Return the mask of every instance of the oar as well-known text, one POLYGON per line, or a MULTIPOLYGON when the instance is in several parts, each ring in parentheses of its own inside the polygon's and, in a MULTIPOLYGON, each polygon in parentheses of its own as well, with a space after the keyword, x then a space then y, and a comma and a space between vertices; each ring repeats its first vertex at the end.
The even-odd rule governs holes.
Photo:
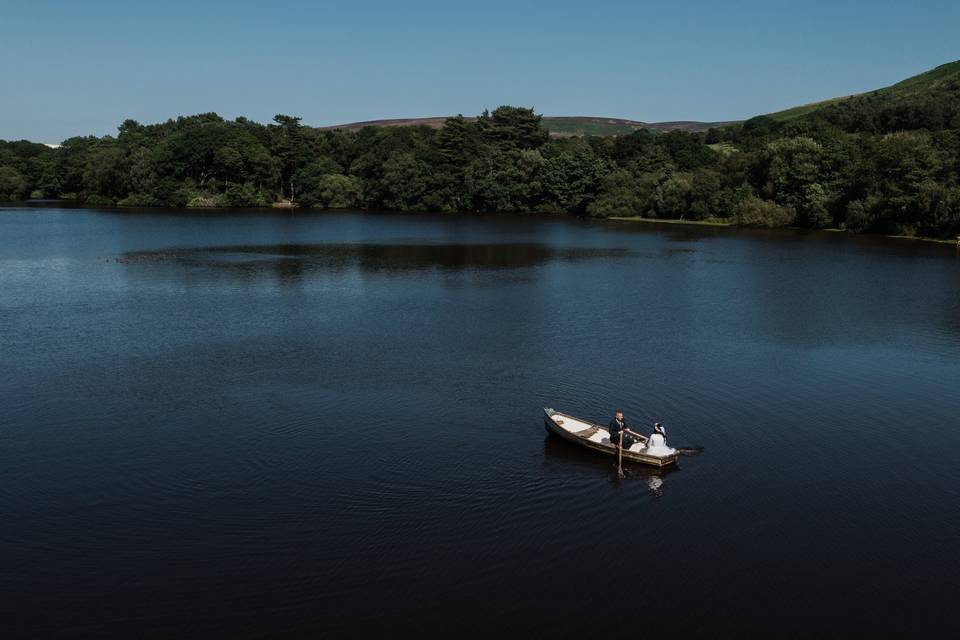
POLYGON ((624 479, 625 477, 622 468, 622 450, 623 432, 623 428, 619 431, 618 454, 618 479, 624 479))
POLYGON ((673 448, 683 455, 692 456, 697 455, 703 451, 706 447, 694 445, 688 445, 686 446, 678 446, 673 448))

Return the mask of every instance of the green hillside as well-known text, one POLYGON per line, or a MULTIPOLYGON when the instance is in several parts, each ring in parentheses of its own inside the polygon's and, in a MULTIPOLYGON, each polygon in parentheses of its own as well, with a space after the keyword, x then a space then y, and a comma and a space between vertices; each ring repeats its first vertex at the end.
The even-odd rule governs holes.
POLYGON ((945 82, 960 78, 960 60, 944 64, 924 73, 911 77, 884 89, 880 89, 877 93, 884 94, 902 95, 936 88, 945 82))
POLYGON ((807 104, 768 114, 772 118, 781 122, 788 122, 828 107, 838 106, 849 101, 866 98, 882 99, 889 102, 915 97, 920 95, 952 90, 960 80, 960 60, 935 67, 931 70, 906 79, 893 85, 868 92, 835 98, 807 104))
POLYGON ((826 106, 832 105, 855 96, 845 96, 817 102, 806 104, 781 111, 769 114, 768 115, 778 121, 783 122, 787 122, 809 114, 826 106))
POLYGON ((555 117, 545 116, 542 121, 542 125, 554 136, 581 136, 585 135, 604 136, 610 136, 627 135, 636 130, 651 127, 647 123, 622 119, 587 117, 555 117))

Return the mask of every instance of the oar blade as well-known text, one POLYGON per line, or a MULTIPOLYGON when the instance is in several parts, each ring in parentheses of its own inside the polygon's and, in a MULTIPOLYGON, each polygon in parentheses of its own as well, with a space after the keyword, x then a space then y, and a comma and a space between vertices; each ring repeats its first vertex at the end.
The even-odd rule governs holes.
POLYGON ((704 451, 705 447, 696 445, 690 445, 686 446, 682 446, 672 447, 676 450, 682 455, 691 457, 698 455, 704 451))

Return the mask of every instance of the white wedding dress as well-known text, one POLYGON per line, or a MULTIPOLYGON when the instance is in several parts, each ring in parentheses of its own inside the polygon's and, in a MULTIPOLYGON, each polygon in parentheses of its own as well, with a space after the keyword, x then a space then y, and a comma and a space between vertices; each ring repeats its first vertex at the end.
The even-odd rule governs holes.
POLYGON ((665 456, 675 453, 675 449, 668 447, 664 436, 659 433, 655 433, 650 436, 647 443, 647 447, 644 453, 654 456, 665 456))

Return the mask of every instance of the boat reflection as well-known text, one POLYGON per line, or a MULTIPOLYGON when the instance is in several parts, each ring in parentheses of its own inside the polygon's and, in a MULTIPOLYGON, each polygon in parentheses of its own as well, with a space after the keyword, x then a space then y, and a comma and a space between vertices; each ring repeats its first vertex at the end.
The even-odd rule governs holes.
POLYGON ((642 481, 651 493, 658 497, 663 495, 666 477, 679 470, 679 464, 661 468, 656 468, 634 462, 623 461, 624 478, 619 478, 616 461, 614 458, 590 452, 565 441, 557 437, 548 435, 544 439, 544 468, 547 472, 578 473, 594 475, 606 473, 612 487, 618 488, 627 483, 642 481))

